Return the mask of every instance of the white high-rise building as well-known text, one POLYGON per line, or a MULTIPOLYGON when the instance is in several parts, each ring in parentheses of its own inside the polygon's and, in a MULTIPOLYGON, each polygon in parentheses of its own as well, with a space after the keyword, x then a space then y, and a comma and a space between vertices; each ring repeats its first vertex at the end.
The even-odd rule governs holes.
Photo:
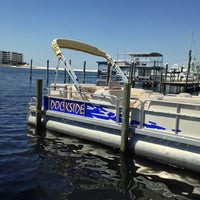
POLYGON ((6 51, 0 51, 0 64, 4 64, 17 65, 22 65, 23 63, 23 54, 21 53, 6 51))

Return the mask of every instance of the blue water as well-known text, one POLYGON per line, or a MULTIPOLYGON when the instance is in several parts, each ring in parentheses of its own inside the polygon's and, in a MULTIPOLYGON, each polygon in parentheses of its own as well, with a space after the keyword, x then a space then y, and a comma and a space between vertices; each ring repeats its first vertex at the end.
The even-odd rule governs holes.
MULTIPOLYGON (((43 79, 43 86, 46 87, 46 74, 45 70, 33 70, 32 79, 31 84, 29 77, 29 69, 23 69, 7 67, 0 67, 0 89, 1 87, 0 109, 0 200, 25 199, 32 200, 43 199, 66 199, 73 200, 86 199, 97 200, 112 199, 116 200, 131 199, 144 199, 148 200, 169 199, 200 199, 200 174, 196 174, 192 172, 172 167, 129 155, 126 156, 111 148, 85 141, 48 131, 44 131, 44 136, 37 136, 33 127, 27 126, 26 117, 29 99, 35 95, 35 83, 36 79, 43 79)), ((89 78, 90 82, 95 82, 96 74, 92 73, 88 73, 85 78, 89 78)), ((54 80, 54 71, 50 71, 50 83, 54 80)), ((64 80, 62 71, 59 76, 60 81, 64 80)))

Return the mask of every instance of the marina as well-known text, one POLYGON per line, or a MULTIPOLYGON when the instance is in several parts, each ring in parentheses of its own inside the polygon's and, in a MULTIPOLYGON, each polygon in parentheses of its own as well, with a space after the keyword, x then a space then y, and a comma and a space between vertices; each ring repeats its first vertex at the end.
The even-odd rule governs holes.
MULTIPOLYGON (((145 198, 164 199, 168 198, 181 200, 186 199, 195 200, 200 198, 200 188, 199 175, 190 171, 177 168, 131 155, 123 157, 119 151, 109 147, 93 142, 47 130, 43 130, 41 136, 35 135, 35 127, 27 124, 26 120, 27 110, 27 103, 36 93, 35 81, 39 79, 44 80, 44 87, 46 87, 46 70, 33 67, 32 82, 30 84, 29 75, 29 69, 16 67, 0 67, 1 99, 0 103, 1 117, 0 115, 1 123, 0 128, 1 132, 0 155, 1 172, 0 187, 0 195, 1 199, 67 199, 80 199, 80 195, 84 198, 93 199, 98 194, 99 199, 132 199, 145 198)), ((86 84, 94 84, 96 79, 96 72, 86 72, 86 84)), ((55 70, 49 70, 49 81, 53 83, 55 76, 55 70)), ((58 82, 63 82, 64 71, 62 69, 58 78, 58 82)), ((75 72, 80 80, 82 80, 82 72, 75 72)))
POLYGON ((176 89, 176 93, 180 93, 181 91, 185 92, 189 91, 191 92, 195 91, 199 91, 200 86, 199 84, 200 76, 199 71, 200 73, 200 63, 195 60, 197 59, 193 59, 192 61, 192 50, 189 50, 189 55, 188 64, 185 66, 181 66, 181 67, 176 64, 169 69, 171 70, 168 70, 168 64, 166 64, 165 71, 165 72, 166 73, 162 74, 160 86, 160 91, 165 92, 166 90, 166 86, 169 86, 169 92, 171 91, 170 89, 171 87, 175 87, 176 89))
MULTIPOLYGON (((157 52, 147 52, 143 53, 123 53, 117 54, 117 58, 114 62, 120 69, 126 77, 130 79, 131 85, 132 87, 136 87, 149 88, 153 89, 159 85, 161 81, 161 76, 164 70, 163 63, 163 55, 157 52)), ((123 83, 121 76, 118 72, 116 72, 112 66, 108 68, 108 63, 104 61, 100 62, 96 62, 98 63, 98 78, 101 85, 106 85, 107 79, 106 81, 107 73, 110 74, 110 80, 114 80, 119 81, 119 83, 123 86, 124 81, 123 83), (109 69, 108 71, 106 70, 109 69)))
POLYGON ((171 91, 172 86, 176 92, 174 93, 179 93, 185 91, 189 92, 192 91, 192 92, 195 91, 199 91, 199 82, 197 81, 187 82, 187 85, 185 82, 175 81, 163 81, 165 82, 161 82, 160 87, 160 91, 162 92, 166 92, 166 89, 165 89, 168 85, 169 89, 168 92, 169 94, 172 90, 171 91))
MULTIPOLYGON (((200 119, 200 97, 192 95, 188 93, 182 93, 175 95, 166 95, 148 90, 134 88, 130 88, 130 84, 120 69, 107 53, 97 48, 84 43, 63 39, 55 39, 52 43, 52 48, 61 63, 63 63, 73 82, 72 84, 56 83, 57 75, 56 73, 55 82, 51 84, 44 96, 43 103, 43 110, 41 110, 42 104, 36 99, 41 99, 41 92, 37 92, 37 98, 31 98, 27 119, 28 123, 37 127, 37 124, 41 122, 47 129, 95 142, 119 149, 124 153, 128 149, 137 156, 145 157, 145 158, 198 172, 200 168, 200 144, 198 131, 200 119), (76 76, 66 58, 62 55, 61 48, 66 48, 85 52, 106 58, 109 65, 113 65, 117 72, 122 75, 122 78, 125 83, 122 88, 117 81, 110 81, 107 86, 97 86, 93 84, 79 84, 76 76)), ((41 86, 39 79, 37 83, 41 86)))
POLYGON ((11 1, 1 1, 0 82, 0 200, 138 200, 200 200, 200 138, 199 134, 200 122, 200 56, 199 52, 200 38, 199 13, 200 1, 111 1, 41 1, 27 0, 11 1))

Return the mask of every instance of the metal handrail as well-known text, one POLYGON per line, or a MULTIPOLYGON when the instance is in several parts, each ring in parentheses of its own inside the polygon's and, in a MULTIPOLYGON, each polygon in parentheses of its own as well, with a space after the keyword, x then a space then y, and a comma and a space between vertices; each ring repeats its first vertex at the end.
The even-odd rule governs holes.
MULTIPOLYGON (((100 105, 97 103, 88 101, 86 95, 90 95, 92 97, 105 98, 109 98, 109 97, 114 99, 116 103, 117 104, 112 105, 104 104, 100 104, 112 109, 114 109, 115 110, 116 120, 115 122, 118 124, 120 123, 120 110, 121 108, 120 103, 123 98, 123 97, 118 98, 117 96, 113 95, 96 94, 88 92, 73 91, 63 90, 52 88, 47 88, 47 95, 53 97, 56 97, 52 95, 52 96, 50 95, 50 91, 66 92, 70 92, 72 94, 78 94, 82 96, 84 98, 79 100, 75 99, 72 99, 60 96, 58 96, 60 99, 77 101, 85 103, 90 103, 94 105, 100 105)), ((51 105, 49 104, 48 104, 49 106, 51 105)), ((85 109, 84 112, 85 113, 85 109)), ((83 115, 85 116, 85 114, 83 115)))
POLYGON ((36 104, 37 98, 35 97, 31 97, 30 101, 29 102, 30 107, 31 106, 35 106, 36 104))
POLYGON ((149 113, 152 112, 162 114, 175 116, 175 131, 176 135, 178 133, 179 121, 180 117, 182 116, 192 118, 196 118, 200 119, 200 116, 197 116, 185 114, 180 113, 180 111, 183 105, 192 106, 194 106, 199 107, 199 111, 200 109, 200 104, 189 104, 182 102, 173 102, 167 101, 161 100, 163 101, 153 100, 146 100, 143 102, 141 102, 141 115, 140 128, 143 128, 144 126, 144 121, 145 115, 148 111, 149 113), (175 105, 176 107, 175 112, 165 112, 157 111, 159 110, 154 111, 147 109, 146 110, 144 106, 149 102, 158 102, 163 105, 167 103, 168 104, 175 105))

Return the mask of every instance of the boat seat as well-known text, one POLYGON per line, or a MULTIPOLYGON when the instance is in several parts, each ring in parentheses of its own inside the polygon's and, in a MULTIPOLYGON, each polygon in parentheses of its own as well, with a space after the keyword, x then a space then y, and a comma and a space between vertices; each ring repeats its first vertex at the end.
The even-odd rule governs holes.
POLYGON ((154 94, 150 95, 149 100, 163 100, 164 96, 162 93, 152 93, 154 94))
POLYGON ((53 88, 56 86, 56 89, 62 89, 60 88, 65 89, 66 89, 68 85, 69 86, 71 84, 62 83, 58 83, 54 84, 56 83, 51 83, 50 87, 53 88))
POLYGON ((110 81, 108 84, 108 86, 103 87, 107 90, 119 89, 120 91, 122 89, 120 83, 117 81, 110 81))
POLYGON ((117 105, 115 104, 117 104, 117 100, 122 97, 123 97, 123 90, 122 90, 120 86, 120 88, 110 87, 106 87, 102 88, 102 87, 98 89, 94 92, 94 94, 90 100, 90 102, 101 104, 117 105))
POLYGON ((93 93, 99 89, 104 87, 102 86, 97 86, 94 84, 81 84, 81 92, 92 93, 93 93))
MULTIPOLYGON (((151 109, 151 110, 158 106, 160 104, 159 101, 163 101, 164 96, 163 94, 158 92, 155 92, 151 94, 147 100, 147 101, 144 106, 145 109, 151 109)), ((157 111, 157 108, 156 109, 157 111)))
POLYGON ((187 97, 191 98, 193 96, 191 94, 187 93, 181 93, 176 96, 181 97, 187 97))
POLYGON ((153 92, 152 90, 146 90, 138 88, 131 88, 131 98, 137 98, 135 99, 131 99, 130 102, 130 108, 140 108, 141 103, 139 102, 143 102, 149 98, 153 92), (136 100, 137 99, 139 100, 136 100))
POLYGON ((133 98, 140 98, 141 94, 142 94, 146 91, 144 89, 136 88, 131 88, 131 92, 130 96, 133 98))
POLYGON ((109 82, 107 87, 104 87, 105 92, 104 90, 103 94, 106 95, 112 95, 117 97, 118 98, 124 97, 123 96, 123 91, 118 81, 111 81, 109 82))
POLYGON ((108 85, 109 86, 104 86, 102 87, 96 86, 99 87, 94 93, 94 95, 90 100, 90 102, 97 103, 107 104, 112 105, 116 105, 117 103, 117 99, 123 97, 123 91, 118 81, 110 81, 108 85))

